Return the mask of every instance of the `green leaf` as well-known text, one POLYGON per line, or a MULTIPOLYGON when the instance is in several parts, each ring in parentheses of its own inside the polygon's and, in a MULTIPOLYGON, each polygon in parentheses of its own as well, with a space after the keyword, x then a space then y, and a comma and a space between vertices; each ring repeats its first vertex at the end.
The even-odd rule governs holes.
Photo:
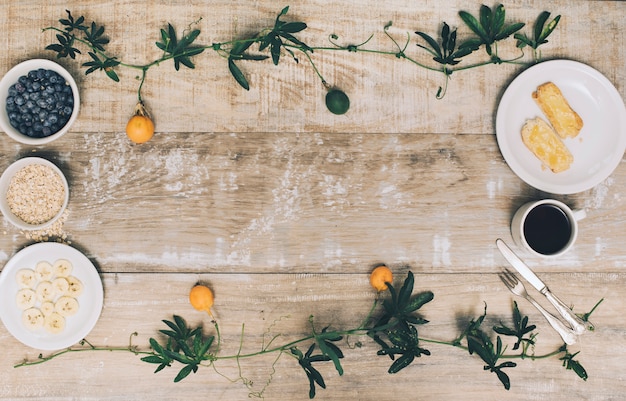
POLYGON ((570 369, 574 371, 579 377, 586 381, 588 379, 588 375, 586 371, 583 367, 578 361, 573 360, 572 359, 568 365, 568 369, 570 369))
POLYGON ((278 65, 280 57, 282 42, 282 41, 279 37, 275 37, 270 40, 270 51, 272 58, 273 63, 274 65, 278 65))
POLYGON ((205 356, 209 350, 214 340, 214 336, 209 336, 202 344, 202 346, 198 349, 197 353, 196 353, 198 357, 205 357, 205 356))
POLYGON ((246 90, 249 90, 249 85, 248 81, 240 69, 235 63, 232 58, 229 58, 228 62, 228 66, 231 73, 231 74, 234 78, 239 84, 242 87, 246 90))
POLYGON ((234 55, 241 55, 255 42, 251 41, 239 41, 234 44, 231 49, 229 53, 231 57, 234 55))
POLYGON ((181 335, 180 334, 174 331, 170 330, 161 329, 159 332, 168 336, 172 338, 177 338, 181 335))
POLYGON ((182 380, 188 376, 191 372, 196 372, 198 368, 198 366, 194 364, 190 365, 188 365, 182 368, 177 375, 174 380, 174 382, 178 382, 182 380))
POLYGON ((303 22, 289 22, 281 26, 281 32, 296 33, 304 30, 307 28, 307 24, 303 22))
POLYGON ((504 5, 500 4, 493 10, 493 14, 491 24, 490 31, 494 33, 500 32, 504 26, 505 18, 505 10, 504 5))
POLYGON ((287 6, 283 8, 279 14, 277 18, 277 22, 279 18, 281 16, 282 16, 286 15, 289 9, 289 6, 287 6))
POLYGON ((121 81, 120 80, 116 72, 112 69, 105 69, 105 71, 106 75, 114 81, 117 82, 121 81))
POLYGON ((541 41, 542 34, 544 26, 546 22, 550 15, 550 12, 546 11, 543 11, 538 17, 535 23, 534 30, 534 34, 533 38, 537 43, 541 41))
POLYGON ((422 325, 428 323, 429 323, 429 321, 425 319, 419 317, 413 316, 405 316, 405 321, 414 325, 422 325))
POLYGON ((388 373, 392 374, 398 372, 411 364, 415 358, 413 354, 405 354, 401 356, 401 357, 394 361, 388 370, 388 373))
POLYGON ((340 351, 339 351, 340 355, 335 351, 339 350, 337 347, 330 347, 329 344, 324 341, 318 341, 317 344, 323 354, 331 359, 339 375, 343 375, 343 369, 339 360, 343 356, 340 351))
POLYGON ((487 43, 489 40, 486 33, 474 16, 464 11, 460 11, 459 14, 460 17, 464 22, 473 32, 479 36, 483 43, 487 43))
POLYGON ((441 49, 439 45, 432 37, 425 33, 417 31, 418 32, 414 32, 421 37, 430 45, 431 49, 427 48, 426 47, 419 44, 416 45, 428 51, 432 54, 437 57, 443 58, 443 55, 441 49))
POLYGON ((148 363, 157 364, 161 364, 166 362, 163 358, 157 355, 149 355, 151 356, 142 357, 140 360, 148 363))
POLYGON ((404 308, 404 313, 410 313, 415 311, 421 308, 425 304, 433 300, 434 296, 433 292, 427 291, 419 294, 410 301, 404 308))
POLYGON ((499 369, 494 370, 494 371, 506 390, 509 390, 510 388, 510 380, 508 375, 499 369))
MULTIPOLYGON (((162 320, 163 324, 164 323, 174 331, 175 335, 171 337, 181 337, 185 336, 179 325, 171 321, 166 320, 162 320)), ((177 322, 180 317, 175 315, 174 316, 174 320, 177 322)), ((160 331, 163 332, 165 331, 160 331)))
POLYGON ((168 349, 164 349, 164 355, 169 358, 184 364, 187 364, 193 361, 186 357, 184 355, 177 352, 172 351, 168 349))
POLYGON ((162 355, 164 354, 164 350, 162 346, 153 338, 150 338, 149 341, 150 345, 155 352, 162 355))
MULTIPOLYGON (((516 331, 504 326, 496 327, 494 326, 493 330, 497 333, 502 335, 511 336, 516 336, 517 334, 517 332, 516 331)), ((514 349, 516 349, 515 346, 514 349)))
POLYGON ((408 303, 412 294, 414 286, 414 279, 413 272, 409 271, 405 280, 399 292, 397 301, 398 309, 403 308, 408 303))
POLYGON ((502 40, 508 37, 514 33, 518 31, 526 25, 523 23, 517 23, 507 27, 494 37, 496 41, 502 40))

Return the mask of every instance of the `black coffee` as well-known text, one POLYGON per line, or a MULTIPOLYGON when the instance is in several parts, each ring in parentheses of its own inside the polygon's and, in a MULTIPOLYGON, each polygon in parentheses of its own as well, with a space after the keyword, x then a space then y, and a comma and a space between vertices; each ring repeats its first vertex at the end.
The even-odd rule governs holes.
POLYGON ((525 238, 529 246, 537 252, 545 255, 549 255, 557 253, 563 249, 569 241, 572 233, 572 228, 569 220, 564 211, 557 206, 549 204, 543 204, 536 207, 529 212, 525 220, 523 230, 525 238))

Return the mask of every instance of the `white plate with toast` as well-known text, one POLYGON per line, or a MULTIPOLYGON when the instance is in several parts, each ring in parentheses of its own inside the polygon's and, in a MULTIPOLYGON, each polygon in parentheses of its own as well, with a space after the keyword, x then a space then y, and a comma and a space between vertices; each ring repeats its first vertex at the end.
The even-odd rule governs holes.
POLYGON ((626 107, 618 91, 606 77, 591 67, 579 62, 567 60, 553 60, 540 63, 529 68, 516 77, 506 89, 499 103, 496 118, 496 136, 502 155, 509 166, 518 177, 533 187, 546 192, 556 194, 571 194, 589 190, 608 178, 621 161, 626 149, 626 107), (570 106, 583 119, 583 127, 576 137, 563 139, 564 144, 573 156, 573 161, 567 170, 555 173, 537 158, 522 141, 521 131, 526 121, 539 117, 548 120, 532 96, 539 86, 549 81, 557 85, 570 106))
MULTIPOLYGON (((101 314, 103 303, 103 285, 97 270, 91 261, 84 254, 72 247, 61 243, 45 242, 31 245, 17 252, 5 265, 0 273, 0 319, 9 332, 18 340, 26 345, 39 350, 59 350, 73 345, 79 342, 93 329, 101 314), (23 309, 16 298, 18 291, 25 287, 38 287, 36 283, 25 285, 18 280, 18 275, 21 270, 30 269, 36 270, 39 263, 47 260, 51 265, 56 261, 66 261, 71 267, 71 272, 64 277, 73 277, 78 280, 81 286, 80 292, 73 295, 79 304, 75 313, 65 318, 65 327, 57 333, 52 333, 43 327, 34 328, 25 326, 23 320, 23 309)), ((41 307, 38 301, 33 307, 41 307)), ((48 279, 38 278, 39 281, 48 279)))

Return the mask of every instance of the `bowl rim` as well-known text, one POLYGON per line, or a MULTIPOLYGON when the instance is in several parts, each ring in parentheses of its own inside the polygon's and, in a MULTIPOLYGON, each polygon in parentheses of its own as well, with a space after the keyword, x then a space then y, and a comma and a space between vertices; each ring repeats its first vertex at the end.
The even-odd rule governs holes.
POLYGON ((51 142, 67 133, 77 118, 80 106, 80 97, 78 88, 75 80, 71 74, 61 65, 53 61, 46 59, 29 59, 14 66, 8 71, 5 74, 0 81, 0 127, 8 136, 21 143, 31 145, 42 145, 51 142), (72 113, 67 123, 58 131, 54 134, 41 138, 31 138, 21 133, 9 123, 6 108, 6 99, 8 96, 8 89, 12 85, 22 76, 33 70, 40 68, 52 70, 60 74, 71 87, 74 99, 74 103, 72 113))
POLYGON ((6 219, 12 224, 18 228, 25 230, 32 231, 44 229, 49 227, 55 223, 64 213, 69 202, 69 186, 66 177, 57 165, 42 157, 32 156, 22 158, 15 161, 7 167, 0 177, 0 210, 6 219), (27 223, 11 212, 10 208, 7 201, 6 196, 10 182, 14 175, 23 168, 35 164, 43 165, 49 167, 59 175, 63 184, 65 191, 65 195, 63 203, 57 214, 47 222, 35 225, 27 223))

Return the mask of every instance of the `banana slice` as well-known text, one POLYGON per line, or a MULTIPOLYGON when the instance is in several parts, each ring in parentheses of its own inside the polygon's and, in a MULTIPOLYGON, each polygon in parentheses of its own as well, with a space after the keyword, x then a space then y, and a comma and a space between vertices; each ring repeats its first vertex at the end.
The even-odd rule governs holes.
POLYGON ((83 290, 83 285, 81 281, 77 278, 74 276, 70 276, 67 278, 68 284, 69 282, 69 287, 67 295, 71 296, 76 298, 77 297, 81 295, 83 290))
POLYGON ((78 302, 75 298, 67 296, 63 296, 56 302, 54 308, 56 312, 62 316, 66 317, 74 315, 78 312, 79 306, 78 302))
POLYGON ((16 280, 20 288, 34 288, 35 284, 37 283, 37 279, 35 271, 31 269, 20 269, 16 274, 16 280))
POLYGON ((53 278, 54 274, 54 271, 52 266, 49 262, 43 261, 37 263, 35 270, 36 274, 36 277, 38 281, 49 281, 53 278))
POLYGON ((60 259, 56 261, 55 261, 53 265, 53 270, 57 277, 67 277, 71 275, 73 269, 73 265, 72 264, 69 260, 64 259, 60 259))
POLYGON ((37 286, 35 291, 37 296, 37 299, 41 302, 48 301, 52 301, 56 295, 54 287, 50 281, 41 281, 37 286))
POLYGON ((37 300, 37 296, 36 292, 29 288, 23 288, 18 291, 16 297, 16 303, 18 307, 22 310, 26 310, 35 306, 37 300))
POLYGON ((45 318, 47 316, 48 316, 55 311, 55 305, 54 303, 50 301, 46 301, 41 304, 40 309, 45 318))
POLYGON ((58 313, 54 312, 44 318, 43 325, 45 330, 53 334, 57 334, 63 331, 65 327, 65 318, 58 313))
POLYGON ((69 291, 69 285, 70 287, 68 280, 64 277, 57 277, 52 281, 52 285, 54 289, 56 295, 62 296, 66 295, 69 291))
POLYGON ((34 331, 44 326, 44 317, 42 313, 39 309, 35 308, 29 308, 22 313, 22 323, 28 330, 34 331))

